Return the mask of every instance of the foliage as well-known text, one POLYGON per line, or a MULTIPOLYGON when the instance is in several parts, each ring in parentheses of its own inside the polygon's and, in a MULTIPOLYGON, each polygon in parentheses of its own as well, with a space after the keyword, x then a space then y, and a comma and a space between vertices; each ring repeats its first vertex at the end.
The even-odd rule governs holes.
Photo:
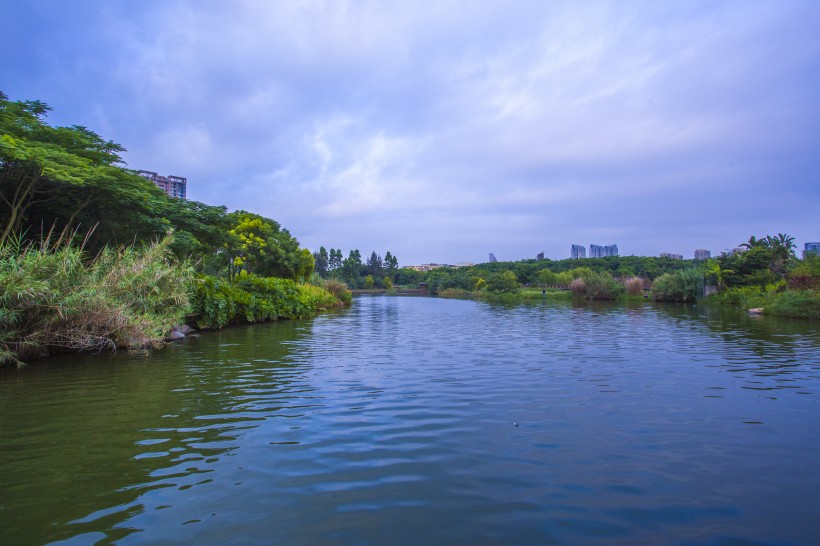
POLYGON ((202 276, 195 280, 192 305, 195 324, 200 328, 213 329, 240 322, 258 322, 285 318, 289 319, 302 318, 312 315, 318 311, 340 305, 340 300, 324 288, 307 284, 299 284, 289 279, 259 277, 251 273, 240 277, 233 283, 226 280, 210 276, 202 276))
POLYGON ((573 280, 569 285, 573 295, 583 297, 586 295, 586 283, 583 278, 580 277, 573 280))
POLYGON ((597 300, 612 300, 616 299, 624 293, 624 287, 609 274, 604 272, 598 273, 592 272, 585 277, 580 276, 571 283, 570 286, 574 294, 590 299, 597 300))
POLYGON ((496 293, 511 293, 517 291, 519 287, 518 279, 512 271, 507 270, 490 275, 486 282, 486 290, 496 293))
POLYGON ((629 277, 624 282, 624 286, 626 293, 632 296, 639 296, 643 294, 644 288, 644 280, 639 277, 629 277))
POLYGON ((764 294, 762 289, 757 286, 744 286, 738 287, 730 288, 720 293, 719 299, 720 303, 747 308, 756 307, 761 306, 764 302, 763 298, 764 294))
POLYGON ((346 285, 342 282, 335 279, 327 279, 322 283, 322 287, 333 295, 338 300, 344 304, 347 305, 351 304, 352 300, 352 294, 346 285))
POLYGON ((651 292, 652 298, 657 301, 674 301, 685 302, 694 301, 703 295, 703 275, 701 271, 696 268, 670 274, 667 273, 659 277, 654 281, 651 292))
POLYGON ((64 233, 62 237, 43 239, 39 245, 23 244, 19 238, 0 245, 0 363, 13 362, 43 356, 55 350, 95 350, 156 345, 172 325, 180 323, 188 307, 188 287, 192 273, 189 265, 176 263, 169 250, 173 239, 169 236, 145 248, 108 248, 90 262, 82 250, 70 244, 71 237, 64 233))
POLYGON ((820 292, 813 290, 791 290, 777 294, 771 303, 765 306, 765 313, 774 315, 815 320, 820 320, 820 292))

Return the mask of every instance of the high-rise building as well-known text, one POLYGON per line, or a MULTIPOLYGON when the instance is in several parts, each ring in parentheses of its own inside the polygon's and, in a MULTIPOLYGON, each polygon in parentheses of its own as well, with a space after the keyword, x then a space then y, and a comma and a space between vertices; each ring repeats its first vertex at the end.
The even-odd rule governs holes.
POLYGON ((809 252, 820 255, 820 242, 806 242, 805 245, 804 249, 806 253, 810 253, 809 252))
POLYGON ((696 249, 694 252, 694 259, 697 260, 706 260, 710 258, 712 253, 708 250, 704 249, 696 249))
POLYGON ((683 255, 679 254, 669 253, 661 253, 660 252, 659 257, 672 259, 683 260, 683 255))
POLYGON ((187 178, 172 175, 166 176, 159 175, 155 172, 141 170, 136 174, 152 181, 169 196, 182 199, 186 199, 187 182, 187 178))
POLYGON ((573 244, 571 247, 571 258, 574 259, 586 258, 586 250, 585 246, 573 244))
POLYGON ((599 257, 618 256, 618 248, 616 244, 604 246, 590 244, 590 257, 599 257))
POLYGON ((538 253, 536 257, 537 260, 544 260, 545 258, 545 254, 542 250, 542 252, 538 253))
POLYGON ((603 253, 604 251, 602 246, 593 244, 590 244, 590 252, 589 254, 591 258, 594 258, 603 257, 603 253))
POLYGON ((616 244, 612 244, 614 245, 608 245, 604 247, 604 256, 617 256, 619 255, 618 250, 618 248, 616 244))

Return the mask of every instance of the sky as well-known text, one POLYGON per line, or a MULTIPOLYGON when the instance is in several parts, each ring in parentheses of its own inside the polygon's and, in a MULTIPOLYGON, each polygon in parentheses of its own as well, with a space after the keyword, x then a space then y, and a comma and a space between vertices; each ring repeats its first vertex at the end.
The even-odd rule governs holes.
POLYGON ((279 221, 306 247, 396 254, 400 264, 486 262, 491 251, 500 261, 533 258, 540 252, 553 259, 569 258, 571 244, 617 244, 621 255, 693 254, 697 247, 720 253, 756 236, 786 232, 802 243, 820 240, 820 7, 817 0, 667 1, 393 1, 139 0, 0 0, 0 89, 14 100, 42 100, 54 108, 47 120, 54 125, 83 125, 125 146, 127 167, 187 177, 189 199, 254 212, 279 221))

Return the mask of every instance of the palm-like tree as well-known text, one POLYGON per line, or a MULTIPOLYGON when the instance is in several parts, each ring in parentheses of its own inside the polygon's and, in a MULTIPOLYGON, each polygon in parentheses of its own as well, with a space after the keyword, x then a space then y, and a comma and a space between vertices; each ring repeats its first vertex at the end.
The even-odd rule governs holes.
POLYGON ((717 282, 718 290, 722 290, 725 286, 724 275, 734 273, 734 271, 727 269, 722 269, 719 263, 716 260, 709 258, 705 264, 706 273, 714 276, 717 282))
POLYGON ((743 247, 749 250, 760 247, 764 248, 768 248, 770 245, 770 239, 768 236, 762 239, 758 239, 752 235, 748 241, 739 245, 741 247, 743 247))

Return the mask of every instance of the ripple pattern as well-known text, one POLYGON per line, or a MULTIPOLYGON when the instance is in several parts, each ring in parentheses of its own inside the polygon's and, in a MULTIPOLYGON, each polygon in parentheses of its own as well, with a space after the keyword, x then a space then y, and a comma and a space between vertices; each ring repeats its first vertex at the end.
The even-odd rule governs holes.
POLYGON ((470 301, 407 297, 359 297, 351 309, 310 320, 231 328, 187 341, 146 358, 126 355, 65 356, 0 375, 0 413, 4 429, 0 443, 0 528, 18 544, 602 544, 816 544, 820 533, 815 511, 820 502, 820 345, 816 325, 675 306, 543 303, 509 306, 470 301))

